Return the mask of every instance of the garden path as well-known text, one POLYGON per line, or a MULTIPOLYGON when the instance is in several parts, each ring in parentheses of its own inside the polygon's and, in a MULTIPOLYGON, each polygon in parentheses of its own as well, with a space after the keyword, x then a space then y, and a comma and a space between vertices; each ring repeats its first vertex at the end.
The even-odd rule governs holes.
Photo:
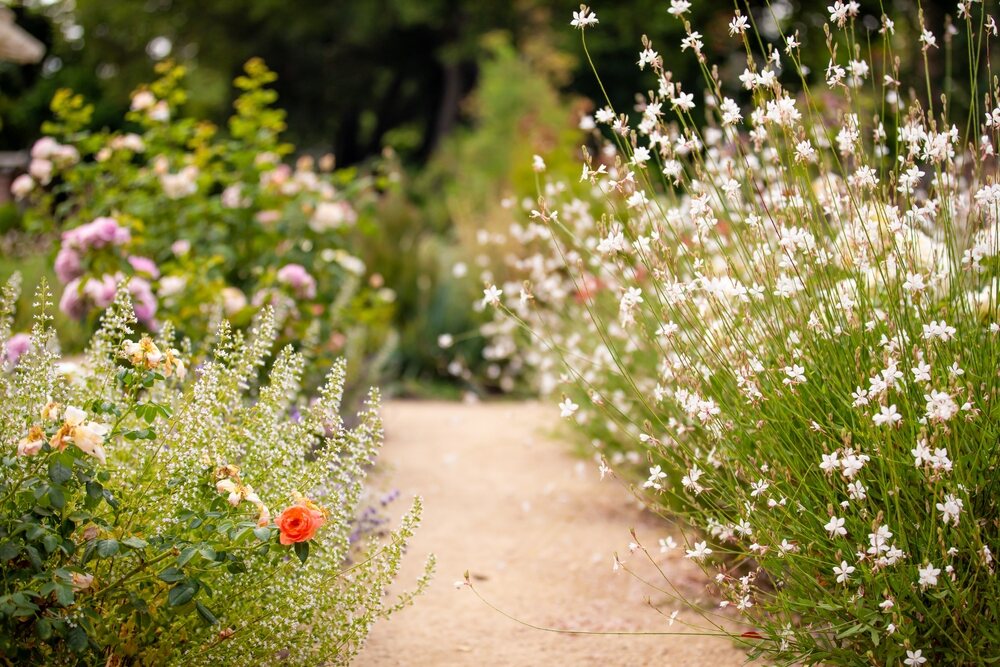
MULTIPOLYGON (((611 566, 614 551, 651 581, 657 582, 656 570, 639 554, 628 556, 629 528, 634 527, 640 540, 659 558, 657 539, 666 535, 663 525, 641 512, 621 484, 613 480, 600 481, 595 464, 574 460, 566 445, 544 435, 559 424, 555 407, 532 403, 467 404, 395 401, 385 405, 386 443, 380 459, 388 469, 383 484, 401 489, 404 499, 417 493, 424 498, 424 518, 405 561, 401 585, 415 580, 429 550, 438 556, 437 574, 428 591, 413 606, 376 625, 357 663, 362 666, 536 666, 636 665, 725 667, 742 664, 742 654, 726 639, 693 635, 651 636, 578 636, 543 632, 520 625, 489 608, 471 590, 452 586, 468 568, 478 589, 490 602, 521 620, 546 627, 608 631, 683 631, 682 623, 668 627, 667 619, 644 603, 649 596, 667 616, 675 608, 666 597, 611 566)), ((676 552, 661 559, 661 566, 685 595, 698 596, 705 590, 702 572, 676 552)))

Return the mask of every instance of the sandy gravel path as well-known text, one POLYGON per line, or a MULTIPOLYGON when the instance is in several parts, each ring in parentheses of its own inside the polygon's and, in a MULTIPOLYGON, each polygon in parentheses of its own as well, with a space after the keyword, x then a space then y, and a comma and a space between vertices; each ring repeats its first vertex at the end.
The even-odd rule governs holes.
MULTIPOLYGON (((456 590, 453 584, 468 568, 484 596, 516 617, 541 626, 604 631, 678 631, 681 625, 667 626, 666 618, 645 604, 647 596, 668 614, 677 607, 623 572, 613 573, 612 554, 617 551, 625 559, 631 526, 650 550, 665 533, 663 526, 643 516, 617 481, 599 481, 595 465, 576 462, 565 446, 546 437, 559 420, 552 405, 503 403, 462 405, 452 402, 390 402, 384 409, 387 439, 381 459, 388 467, 388 482, 408 497, 418 493, 424 497, 424 520, 407 557, 402 582, 414 580, 429 550, 438 556, 437 576, 427 593, 388 621, 377 624, 357 664, 364 666, 436 666, 635 665, 728 667, 742 664, 742 655, 725 639, 697 636, 573 636, 536 631, 513 622, 487 607, 468 589, 456 590)), ((677 554, 663 557, 662 565, 681 589, 697 597, 705 584, 700 572, 677 554)), ((633 555, 627 562, 639 567, 642 558, 633 555)), ((638 569, 654 578, 649 564, 638 569)))

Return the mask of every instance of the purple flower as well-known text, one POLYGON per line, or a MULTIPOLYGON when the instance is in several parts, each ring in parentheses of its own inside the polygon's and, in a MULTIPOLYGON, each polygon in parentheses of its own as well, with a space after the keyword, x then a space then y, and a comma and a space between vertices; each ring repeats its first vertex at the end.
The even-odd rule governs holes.
POLYGON ((56 257, 54 267, 58 278, 63 284, 68 283, 80 277, 83 273, 80 256, 75 250, 67 246, 63 246, 59 251, 56 257))
POLYGON ((155 315, 157 311, 157 301, 149 282, 141 278, 133 277, 129 283, 129 290, 132 296, 134 309, 136 317, 143 325, 150 329, 155 329, 157 326, 155 315))
POLYGON ((112 217, 99 217, 91 222, 64 232, 62 238, 64 244, 74 249, 85 250, 91 248, 100 248, 110 245, 123 245, 132 239, 129 230, 121 225, 112 217))
POLYGON ((311 299, 315 297, 316 293, 316 283, 314 279, 302 265, 292 263, 285 266, 280 269, 277 274, 277 278, 279 282, 292 288, 298 298, 311 299))
POLYGON ((31 337, 27 334, 23 333, 19 333, 12 336, 6 343, 6 359, 12 366, 17 364, 20 357, 25 353, 31 349, 31 337))
POLYGON ((80 286, 80 279, 78 278, 71 281, 65 288, 59 303, 59 307, 62 312, 68 316, 75 319, 82 319, 87 312, 87 308, 82 296, 80 286))
POLYGON ((97 307, 102 309, 108 307, 113 303, 117 289, 117 276, 110 274, 105 274, 100 279, 92 278, 88 278, 83 286, 83 294, 97 307))
POLYGON ((136 272, 152 279, 158 279, 160 276, 160 272, 154 261, 148 258, 140 256, 129 256, 128 261, 136 272))
POLYGON ((106 245, 122 245, 131 240, 130 233, 128 229, 119 225, 118 221, 110 217, 99 217, 91 223, 93 238, 92 247, 102 247, 106 245))

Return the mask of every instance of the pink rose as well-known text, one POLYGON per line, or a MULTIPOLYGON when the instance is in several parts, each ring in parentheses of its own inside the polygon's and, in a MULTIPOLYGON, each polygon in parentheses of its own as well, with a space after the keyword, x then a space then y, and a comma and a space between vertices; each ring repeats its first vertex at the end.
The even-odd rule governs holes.
POLYGON ((136 272, 154 280, 160 278, 160 272, 154 261, 148 258, 140 256, 129 256, 128 261, 136 272))
POLYGON ((56 257, 54 266, 57 277, 64 284, 80 277, 83 273, 80 256, 76 251, 69 247, 64 246, 59 251, 56 257))
POLYGON ((306 270, 302 265, 292 263, 285 266, 280 269, 277 274, 277 278, 279 282, 292 288, 298 298, 307 299, 311 299, 315 297, 316 293, 316 284, 315 280, 306 270))
POLYGON ((27 334, 23 333, 19 333, 12 336, 6 343, 6 359, 12 366, 17 364, 20 357, 25 353, 30 350, 31 344, 31 337, 27 334))

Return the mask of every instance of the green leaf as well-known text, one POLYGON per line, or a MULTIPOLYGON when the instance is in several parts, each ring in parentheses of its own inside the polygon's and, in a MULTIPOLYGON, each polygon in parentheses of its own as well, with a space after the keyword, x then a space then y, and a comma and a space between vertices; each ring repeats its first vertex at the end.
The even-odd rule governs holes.
POLYGON ((71 479, 73 474, 71 468, 65 465, 55 458, 49 466, 49 478, 56 484, 60 485, 71 479))
POLYGON ((13 559, 20 553, 21 549, 19 545, 12 542, 4 542, 0 547, 0 561, 8 561, 13 559))
POLYGON ((182 567, 190 561, 193 556, 197 553, 197 548, 189 546, 182 550, 180 554, 177 559, 178 566, 182 567))
POLYGON ((76 626, 69 630, 67 641, 70 649, 76 652, 81 652, 87 648, 89 643, 86 632, 80 627, 76 626))
POLYGON ((97 541, 96 549, 98 557, 103 558, 107 558, 119 552, 119 543, 113 539, 106 539, 97 541))
POLYGON ((103 489, 103 496, 109 506, 113 509, 117 509, 120 504, 118 500, 114 498, 110 491, 103 489))
POLYGON ((192 601, 198 590, 198 586, 194 582, 188 581, 180 582, 170 590, 168 594, 168 606, 180 606, 192 601))
POLYGON ((240 559, 235 561, 231 561, 227 566, 227 571, 233 574, 238 574, 243 573, 248 571, 247 567, 240 559))
POLYGON ((71 606, 74 602, 74 593, 72 587, 68 585, 62 584, 56 587, 55 591, 57 600, 62 606, 67 607, 71 606))
POLYGON ((258 527, 253 529, 254 535, 260 540, 265 542, 270 540, 272 533, 271 529, 267 527, 258 527))
POLYGON ((38 570, 41 570, 43 566, 43 562, 36 548, 32 546, 28 546, 25 550, 34 568, 38 570))
POLYGON ((305 563, 308 557, 309 553, 309 542, 299 542, 295 543, 293 548, 295 553, 303 564, 305 563))
POLYGON ((58 548, 60 541, 58 536, 52 533, 45 535, 42 539, 42 544, 48 554, 50 554, 58 548))
POLYGON ((175 567, 169 567, 160 572, 159 579, 168 583, 172 583, 183 580, 185 577, 183 571, 175 567))
POLYGON ((41 618, 36 621, 35 628, 36 633, 39 639, 45 641, 52 637, 52 626, 50 621, 45 618, 41 618))
POLYGON ((61 489, 57 487, 50 487, 48 493, 48 498, 51 505, 58 509, 62 509, 65 505, 65 497, 61 489))
POLYGON ((196 601, 195 605, 197 612, 206 623, 213 626, 219 622, 217 618, 212 611, 199 601, 196 601))
POLYGON ((132 536, 121 541, 122 544, 130 548, 136 549, 140 549, 144 548, 148 546, 148 542, 138 537, 132 536))
POLYGON ((103 493, 103 486, 98 482, 92 481, 86 482, 86 492, 89 498, 98 499, 102 497, 103 493))

